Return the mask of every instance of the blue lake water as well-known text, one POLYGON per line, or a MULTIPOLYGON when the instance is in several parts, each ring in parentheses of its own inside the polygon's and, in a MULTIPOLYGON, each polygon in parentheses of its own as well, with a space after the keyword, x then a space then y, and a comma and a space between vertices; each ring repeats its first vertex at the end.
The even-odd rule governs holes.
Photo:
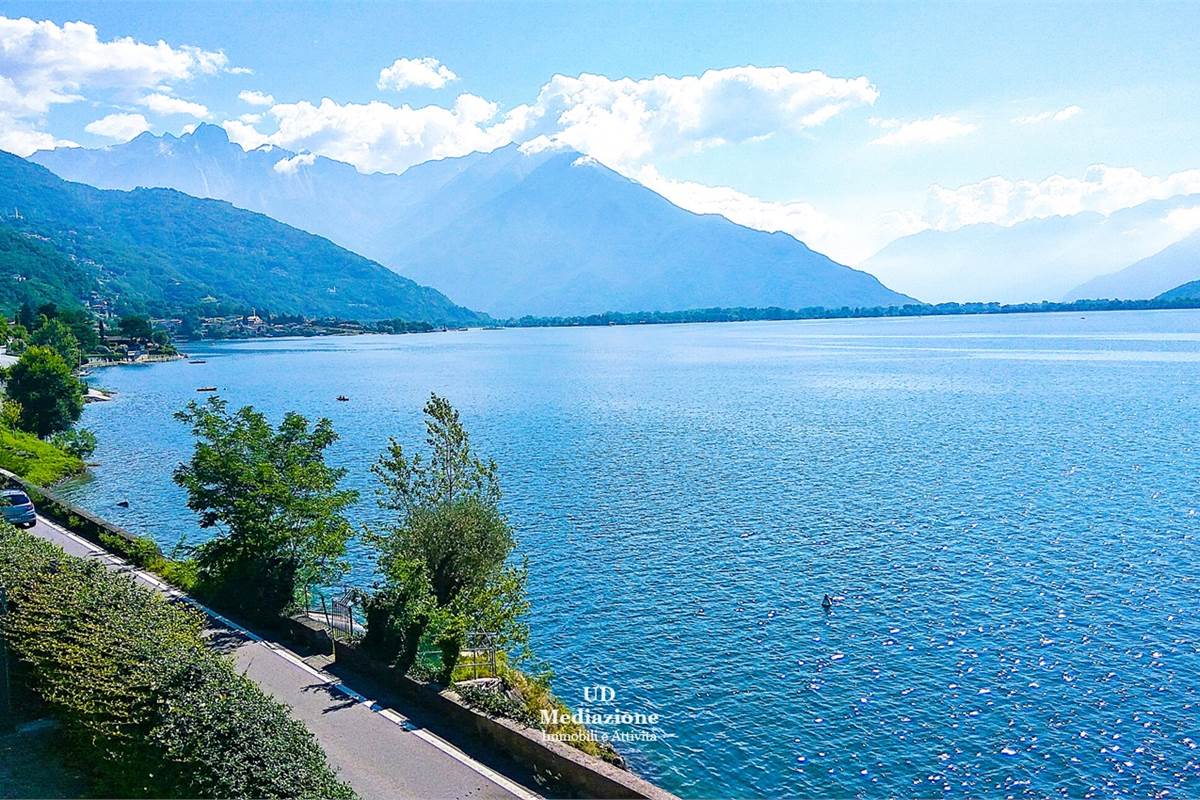
MULTIPOLYGON (((422 441, 421 405, 433 390, 459 406, 477 447, 497 460, 521 551, 529 556, 534 649, 555 668, 557 690, 573 707, 592 683, 614 687, 621 709, 661 714, 658 740, 622 746, 634 768, 682 796, 787 796, 1197 794, 1200 732, 1200 456, 1200 312, 1180 311, 523 330, 211 344, 191 348, 208 363, 103 369, 93 380, 120 393, 116 402, 88 406, 84 421, 101 439, 94 479, 70 490, 86 506, 169 547, 201 536, 169 474, 190 449, 188 433, 170 414, 211 384, 234 404, 250 403, 276 416, 288 409, 330 417, 343 438, 332 453, 365 492, 355 520, 371 519, 368 467, 391 434, 414 446, 422 441), (819 605, 825 592, 839 600, 828 616, 819 605)), ((356 547, 354 580, 370 581, 370 560, 356 547)))

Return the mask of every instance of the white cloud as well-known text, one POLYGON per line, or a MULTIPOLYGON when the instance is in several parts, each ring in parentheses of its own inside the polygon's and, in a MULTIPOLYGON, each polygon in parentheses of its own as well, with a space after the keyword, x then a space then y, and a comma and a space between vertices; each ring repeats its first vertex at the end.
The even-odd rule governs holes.
POLYGON ((879 93, 867 78, 835 78, 820 72, 797 73, 781 67, 765 68, 748 66, 706 71, 698 76, 611 79, 600 75, 583 74, 577 77, 557 75, 542 87, 536 102, 515 108, 505 116, 505 126, 516 140, 529 141, 541 138, 582 151, 615 168, 629 170, 652 159, 726 144, 757 140, 819 126, 847 108, 873 104, 879 93))
POLYGON ((873 119, 872 124, 890 131, 873 140, 871 144, 882 145, 902 145, 936 143, 963 136, 978 130, 975 124, 963 121, 955 116, 936 115, 931 118, 914 120, 906 122, 893 119, 873 119))
POLYGON ((708 185, 695 182, 674 180, 664 177, 654 167, 646 166, 636 175, 639 182, 683 208, 701 214, 719 214, 739 224, 759 230, 788 233, 818 249, 826 249, 831 238, 839 233, 836 223, 809 203, 801 201, 773 202, 754 197, 730 187, 708 185))
POLYGON ((318 105, 307 101, 274 105, 268 110, 276 129, 270 132, 240 119, 224 123, 231 139, 248 148, 268 143, 296 150, 305 150, 352 163, 363 171, 399 171, 426 160, 489 150, 516 141, 533 150, 549 147, 572 147, 630 175, 656 157, 765 138, 781 132, 795 132, 818 126, 848 107, 873 103, 878 93, 866 78, 839 79, 819 72, 798 73, 782 68, 739 67, 679 78, 613 79, 590 74, 573 78, 557 75, 542 87, 537 100, 500 115, 496 104, 471 94, 459 95, 452 107, 341 103, 325 97, 318 105))
POLYGON ((153 93, 140 98, 139 103, 154 113, 162 115, 172 115, 179 114, 191 116, 200 119, 207 117, 210 112, 206 106, 161 93, 153 93))
POLYGON ((1082 113, 1083 109, 1077 105, 1073 105, 1054 111, 1046 111, 1014 118, 1013 123, 1021 125, 1031 125, 1038 124, 1050 121, 1057 122, 1062 122, 1070 119, 1082 113))
POLYGON ((73 142, 57 138, 43 130, 46 115, 54 105, 72 103, 95 98, 97 92, 115 95, 120 103, 134 102, 143 90, 168 95, 171 84, 216 73, 227 67, 225 54, 187 45, 173 46, 161 41, 150 45, 127 37, 102 41, 95 27, 85 22, 67 22, 60 26, 53 22, 0 16, 0 146, 25 156, 37 149, 58 146, 74 146, 73 142))
POLYGON ((979 223, 1010 225, 1029 219, 1071 215, 1091 210, 1106 215, 1119 209, 1131 207, 1150 200, 1200 192, 1200 169, 1186 170, 1162 177, 1148 176, 1131 167, 1115 167, 1099 164, 1088 168, 1082 177, 1053 175, 1039 181, 1018 180, 996 177, 950 189, 937 185, 930 187, 924 219, 927 227, 946 230, 979 223))
POLYGON ((926 228, 917 215, 892 213, 877 219, 864 219, 861 215, 849 221, 824 212, 811 203, 803 201, 771 201, 749 195, 730 187, 709 185, 665 178, 652 166, 641 168, 636 177, 638 181, 682 208, 701 214, 719 214, 736 223, 762 231, 787 233, 814 249, 841 263, 854 265, 861 262, 892 240, 926 228))
POLYGON ((253 75, 255 71, 251 68, 239 66, 227 68, 226 73, 237 75, 253 75))
POLYGON ((255 90, 244 90, 239 92, 238 96, 239 100, 250 105, 267 107, 275 104, 275 99, 272 95, 263 93, 255 90))
POLYGON ((285 158, 278 161, 273 165, 274 171, 281 174, 294 174, 300 166, 310 166, 316 161, 316 155, 312 153, 302 153, 289 158, 285 158))
POLYGON ((215 74, 227 64, 225 54, 187 45, 173 47, 162 41, 150 45, 126 37, 102 42, 95 27, 83 22, 68 22, 60 26, 51 21, 38 21, 0 17, 0 73, 20 95, 23 110, 43 114, 51 105, 80 99, 79 90, 89 88, 132 89, 156 87, 161 84, 187 80, 201 74, 215 74))
POLYGON ((89 133, 122 142, 127 141, 148 130, 150 126, 144 115, 131 113, 113 113, 86 125, 84 130, 89 133))
POLYGON ((413 59, 403 58, 396 59, 392 65, 381 70, 377 83, 379 89, 403 90, 410 87, 422 87, 434 89, 440 89, 450 82, 457 80, 458 76, 435 58, 425 57, 413 59))
POLYGON ((38 150, 66 147, 79 147, 78 143, 70 140, 59 139, 51 134, 29 126, 25 121, 15 119, 0 111, 0 149, 24 157, 38 150))
POLYGON ((238 116, 237 120, 248 125, 255 125, 261 122, 264 117, 264 115, 260 113, 246 113, 238 116))
POLYGON ((1200 205, 1191 207, 1174 209, 1165 216, 1164 221, 1181 236, 1185 236, 1200 228, 1200 205))
POLYGON ((378 101, 365 104, 340 104, 326 97, 318 106, 308 102, 275 105, 268 112, 277 128, 273 133, 265 133, 242 121, 229 121, 223 124, 231 139, 247 149, 270 144, 294 150, 304 150, 351 163, 363 171, 402 171, 412 165, 433 159, 463 155, 476 151, 489 151, 512 141, 507 131, 496 120, 497 106, 477 96, 463 93, 450 109, 434 105, 417 108, 407 105, 397 107, 378 101))

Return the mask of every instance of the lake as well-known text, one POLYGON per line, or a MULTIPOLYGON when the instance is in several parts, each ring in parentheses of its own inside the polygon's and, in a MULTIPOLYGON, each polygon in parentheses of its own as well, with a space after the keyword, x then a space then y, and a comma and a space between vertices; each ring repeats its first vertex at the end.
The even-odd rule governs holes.
MULTIPOLYGON (((478 450, 496 459, 522 554, 529 556, 533 647, 554 669, 556 690, 574 708, 594 683, 613 688, 620 709, 661 715, 653 740, 620 745, 635 769, 683 796, 787 796, 1197 794, 1200 728, 1200 568, 1200 311, 1157 311, 485 331, 197 344, 189 352, 208 361, 100 370, 92 381, 119 392, 115 402, 87 406, 83 422, 100 437, 94 479, 69 487, 79 503, 169 548, 202 537, 169 473, 191 451, 188 430, 170 416, 209 384, 233 404, 252 404, 276 418, 289 409, 332 419, 342 438, 330 455, 365 493, 354 520, 374 519, 368 469, 391 435, 410 445, 423 444, 421 407, 433 390, 458 406, 478 450), (830 614, 820 606, 826 592, 837 600, 830 614)), ((350 581, 370 583, 370 557, 356 544, 350 581)))

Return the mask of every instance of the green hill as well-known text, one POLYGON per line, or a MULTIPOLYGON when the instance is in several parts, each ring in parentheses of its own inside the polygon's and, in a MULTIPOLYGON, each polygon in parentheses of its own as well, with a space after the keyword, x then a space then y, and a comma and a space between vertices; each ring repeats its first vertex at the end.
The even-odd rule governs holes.
POLYGON ((141 311, 164 316, 207 303, 215 307, 268 310, 278 314, 297 314, 367 320, 399 318, 443 324, 462 324, 480 321, 480 315, 452 303, 447 297, 323 239, 222 201, 203 200, 166 189, 103 190, 64 181, 45 168, 0 151, 0 276, 6 284, 0 291, 0 304, 8 306, 26 299, 64 301, 68 295, 80 301, 94 292, 112 301, 120 311, 141 311))
POLYGON ((1193 280, 1161 294, 1155 299, 1162 300, 1200 300, 1200 280, 1193 280))
POLYGON ((34 233, 15 229, 9 224, 14 220, 2 220, 0 224, 0 309, 10 312, 25 301, 36 307, 42 303, 52 302, 62 307, 74 307, 97 286, 94 275, 84 265, 72 260, 50 243, 40 238, 34 233))

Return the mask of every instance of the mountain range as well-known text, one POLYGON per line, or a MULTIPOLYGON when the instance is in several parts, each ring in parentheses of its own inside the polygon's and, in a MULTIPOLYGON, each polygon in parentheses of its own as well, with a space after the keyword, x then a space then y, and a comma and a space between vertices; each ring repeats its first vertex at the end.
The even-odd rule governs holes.
POLYGON ((1138 261, 1119 271, 1096 278, 1072 291, 1066 299, 1089 298, 1137 299, 1157 296, 1182 284, 1200 279, 1200 229, 1190 235, 1154 254, 1138 261))
POLYGON ((271 310, 276 313, 330 316, 365 320, 398 318, 444 324, 481 322, 481 315, 455 304, 435 290, 420 285, 327 240, 222 201, 196 198, 171 189, 103 190, 61 179, 48 169, 0 151, 0 282, 5 283, 0 302, 16 303, 21 299, 60 300, 105 299, 122 311, 145 311, 162 316, 197 307, 271 310))
POLYGON ((1200 195, 1183 195, 1164 200, 1151 201, 1107 215, 1088 213, 1024 221, 1011 226, 976 224, 949 231, 929 230, 895 240, 861 265, 890 285, 930 302, 962 301, 1034 302, 1044 300, 1096 298, 1147 299, 1182 281, 1167 279, 1155 292, 1153 280, 1146 284, 1094 281, 1101 276, 1116 273, 1178 241, 1186 233, 1179 226, 1177 213, 1187 214, 1200 206, 1200 195))
POLYGON ((873 275, 838 264, 789 235, 751 230, 717 215, 699 215, 683 210, 649 189, 574 151, 524 152, 516 146, 420 164, 400 174, 363 174, 341 161, 266 146, 246 152, 215 125, 202 125, 185 136, 143 134, 126 144, 91 150, 76 148, 37 152, 30 158, 65 178, 105 188, 170 187, 194 196, 221 199, 324 237, 450 295, 455 301, 499 317, 588 314, 609 311, 666 311, 719 306, 862 307, 910 304, 916 301, 883 285, 873 275))

